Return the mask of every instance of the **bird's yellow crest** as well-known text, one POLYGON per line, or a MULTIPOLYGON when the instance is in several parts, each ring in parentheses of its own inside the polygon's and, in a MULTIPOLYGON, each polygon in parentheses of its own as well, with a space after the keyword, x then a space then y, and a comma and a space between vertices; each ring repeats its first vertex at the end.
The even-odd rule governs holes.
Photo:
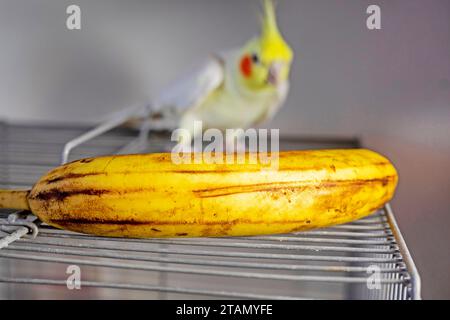
POLYGON ((243 49, 243 51, 239 58, 239 66, 242 83, 248 88, 255 90, 273 89, 283 82, 288 80, 290 67, 293 57, 293 51, 285 41, 282 36, 278 28, 277 24, 274 4, 272 0, 263 0, 263 14, 261 18, 261 32, 260 36, 250 41, 243 49))
POLYGON ((264 11, 264 15, 262 19, 262 27, 261 34, 260 38, 262 55, 264 59, 270 60, 274 60, 279 59, 287 61, 291 61, 293 57, 293 53, 292 50, 283 38, 278 28, 275 11, 274 4, 272 0, 264 0, 263 5, 264 11))

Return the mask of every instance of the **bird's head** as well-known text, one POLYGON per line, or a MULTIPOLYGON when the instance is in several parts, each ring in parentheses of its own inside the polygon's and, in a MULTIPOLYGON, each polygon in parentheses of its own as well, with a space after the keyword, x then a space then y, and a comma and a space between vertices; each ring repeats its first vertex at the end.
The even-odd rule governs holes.
POLYGON ((290 67, 293 57, 293 51, 285 41, 280 32, 277 25, 274 5, 272 0, 264 0, 263 5, 264 13, 261 19, 261 32, 260 36, 251 40, 243 49, 238 59, 238 68, 241 80, 246 87, 253 90, 261 90, 274 88, 280 83, 288 80, 290 67))

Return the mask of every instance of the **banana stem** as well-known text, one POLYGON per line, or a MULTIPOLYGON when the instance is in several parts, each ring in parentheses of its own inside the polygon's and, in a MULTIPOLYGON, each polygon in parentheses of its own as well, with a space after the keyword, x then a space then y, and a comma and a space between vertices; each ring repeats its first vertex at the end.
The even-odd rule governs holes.
POLYGON ((30 210, 28 202, 28 198, 29 190, 4 190, 0 189, 0 208, 14 209, 21 210, 30 210))

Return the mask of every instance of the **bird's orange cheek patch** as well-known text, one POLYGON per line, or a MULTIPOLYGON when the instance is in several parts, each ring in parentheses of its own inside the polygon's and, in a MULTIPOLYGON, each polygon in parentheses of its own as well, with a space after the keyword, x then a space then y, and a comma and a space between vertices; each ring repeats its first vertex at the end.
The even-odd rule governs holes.
POLYGON ((249 77, 251 75, 252 69, 252 63, 251 58, 247 55, 242 58, 240 64, 240 68, 242 73, 245 77, 249 77))

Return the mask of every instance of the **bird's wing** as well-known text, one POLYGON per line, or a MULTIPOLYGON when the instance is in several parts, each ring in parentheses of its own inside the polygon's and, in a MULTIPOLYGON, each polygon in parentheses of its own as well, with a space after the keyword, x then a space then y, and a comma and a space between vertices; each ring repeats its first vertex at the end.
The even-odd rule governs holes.
POLYGON ((223 84, 224 78, 224 62, 219 56, 213 55, 208 58, 201 66, 186 76, 182 78, 164 90, 156 101, 153 111, 165 113, 167 111, 177 114, 181 114, 188 110, 201 104, 212 92, 223 84))

